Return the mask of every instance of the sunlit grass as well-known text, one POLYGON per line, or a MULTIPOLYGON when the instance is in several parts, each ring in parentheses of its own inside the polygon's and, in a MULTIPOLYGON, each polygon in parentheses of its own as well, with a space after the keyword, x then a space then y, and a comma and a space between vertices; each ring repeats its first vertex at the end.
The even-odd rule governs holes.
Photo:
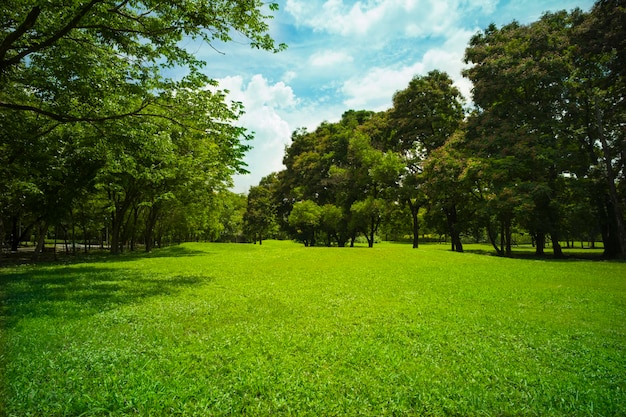
POLYGON ((0 415, 316 415, 626 415, 626 263, 590 261, 540 261, 448 252, 446 245, 425 245, 416 251, 405 245, 383 244, 368 248, 307 248, 288 242, 269 241, 261 245, 191 244, 160 250, 151 255, 64 265, 0 269, 3 296, 2 333, 3 388, 0 415))

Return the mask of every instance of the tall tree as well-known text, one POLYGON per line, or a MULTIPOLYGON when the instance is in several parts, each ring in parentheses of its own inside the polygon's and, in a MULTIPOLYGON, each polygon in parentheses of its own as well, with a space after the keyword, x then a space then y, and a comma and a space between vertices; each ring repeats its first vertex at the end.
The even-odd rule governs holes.
MULTIPOLYGON (((538 254, 543 253, 543 243, 546 236, 551 238, 555 256, 562 256, 560 243, 562 221, 561 198, 561 175, 568 170, 568 142, 571 137, 567 124, 563 122, 567 101, 566 83, 571 73, 569 54, 569 33, 580 16, 580 10, 570 14, 563 12, 544 14, 540 20, 529 25, 524 25, 514 22, 499 29, 493 25, 473 37, 466 51, 465 62, 473 64, 464 74, 474 83, 473 97, 476 108, 470 119, 469 140, 471 149, 495 170, 499 164, 500 189, 495 194, 499 198, 520 194, 525 202, 523 214, 517 219, 536 236, 538 254), (513 188, 516 192, 508 193, 503 191, 513 188)), ((501 220, 510 223, 510 216, 502 215, 501 220)), ((499 204, 503 208, 509 210, 510 204, 499 204)))
POLYGON ((393 97, 393 107, 389 112, 389 127, 391 131, 389 148, 399 153, 404 161, 406 167, 399 192, 402 199, 410 209, 413 226, 413 247, 418 248, 419 224, 418 210, 426 203, 425 195, 421 188, 423 183, 422 174, 424 162, 433 151, 443 145, 461 125, 464 115, 462 96, 447 73, 435 70, 424 76, 417 76, 412 79, 406 89, 396 92, 393 97))
POLYGON ((579 145, 588 158, 590 166, 595 167, 595 171, 587 176, 599 177, 598 188, 604 190, 596 204, 600 212, 604 212, 608 216, 600 216, 606 257, 626 257, 626 222, 624 217, 626 202, 626 141, 623 127, 626 122, 626 43, 626 4, 621 0, 598 0, 589 14, 579 21, 572 33, 574 73, 570 83, 571 87, 569 121, 573 126, 579 141, 579 145))
POLYGON ((263 240, 269 236, 276 228, 276 208, 273 199, 273 187, 275 180, 275 175, 271 175, 261 180, 258 186, 251 187, 248 194, 247 207, 244 218, 246 234, 251 237, 253 241, 262 244, 263 240))
POLYGON ((458 131, 441 146, 431 152, 424 164, 422 176, 423 186, 423 191, 428 200, 429 211, 443 214, 447 230, 451 240, 451 250, 463 253, 463 246, 460 235, 468 229, 470 222, 476 211, 472 195, 475 190, 472 173, 472 160, 464 151, 462 145, 463 131, 458 131))

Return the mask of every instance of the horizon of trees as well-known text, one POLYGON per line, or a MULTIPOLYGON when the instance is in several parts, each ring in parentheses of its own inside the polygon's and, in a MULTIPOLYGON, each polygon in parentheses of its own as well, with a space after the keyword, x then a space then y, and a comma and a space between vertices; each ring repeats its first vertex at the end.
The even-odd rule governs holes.
POLYGON ((619 0, 599 0, 588 14, 577 10, 544 14, 538 21, 525 25, 513 22, 498 29, 494 24, 474 35, 466 49, 465 62, 470 65, 463 75, 473 82, 472 105, 469 110, 448 75, 436 70, 412 79, 408 87, 393 94, 393 108, 382 112, 348 110, 337 123, 324 122, 312 132, 296 129, 283 158, 285 169, 263 179, 250 193, 247 207, 264 205, 266 216, 247 217, 250 229, 258 218, 275 227, 260 230, 267 236, 277 232, 311 246, 319 243, 346 247, 362 235, 372 247, 378 234, 413 237, 413 246, 418 248, 420 231, 448 235, 452 250, 463 251, 463 238, 489 241, 499 255, 510 256, 517 235, 529 236, 539 256, 544 254, 548 241, 556 258, 563 256, 561 242, 594 241, 599 236, 603 242, 605 258, 626 257, 626 230, 623 223, 626 198, 626 4, 619 0))
POLYGON ((204 64, 178 46, 183 37, 197 37, 208 43, 229 41, 235 31, 249 39, 251 47, 275 51, 284 49, 269 37, 263 6, 274 12, 278 6, 259 1, 216 3, 77 1, 60 3, 54 0, 42 5, 11 1, 1 6, 3 23, 0 35, 0 207, 0 239, 13 251, 24 241, 36 241, 35 258, 43 249, 45 238, 106 246, 112 252, 190 240, 262 241, 269 237, 293 238, 307 245, 347 246, 362 238, 372 247, 380 236, 399 238, 410 236, 416 249, 423 234, 447 235, 453 251, 462 251, 467 240, 488 240, 499 255, 510 255, 517 236, 529 236, 541 256, 549 241, 555 256, 562 256, 560 242, 603 240, 605 257, 625 257, 626 151, 626 7, 623 0, 598 0, 588 14, 578 10, 547 13, 531 24, 492 25, 473 36, 465 52, 466 77, 473 82, 472 103, 468 106, 447 73, 436 70, 414 77, 406 88, 393 94, 393 106, 386 111, 348 110, 337 123, 324 122, 312 132, 297 128, 284 155, 285 169, 267 176, 245 196, 228 191, 233 173, 246 172, 242 160, 250 133, 233 125, 243 111, 241 103, 227 103, 223 92, 203 72, 204 64), (164 70, 173 66, 188 68, 181 81, 164 77, 164 70), (54 13, 62 5, 66 13, 54 13))

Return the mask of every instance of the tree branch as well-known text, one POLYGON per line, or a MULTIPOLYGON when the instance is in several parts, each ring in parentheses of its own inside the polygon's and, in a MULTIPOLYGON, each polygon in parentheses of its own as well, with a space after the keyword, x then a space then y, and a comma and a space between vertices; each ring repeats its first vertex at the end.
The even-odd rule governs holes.
POLYGON ((14 110, 27 111, 46 116, 53 120, 63 123, 74 122, 97 122, 121 119, 126 117, 138 115, 141 110, 145 109, 149 104, 144 102, 138 109, 137 109, 127 113, 98 117, 79 117, 67 115, 63 115, 42 109, 34 106, 10 103, 0 101, 0 108, 5 108, 14 110))
MULTIPOLYGON (((8 50, 9 50, 11 45, 25 33, 34 26, 41 12, 41 10, 38 6, 34 6, 28 14, 23 22, 11 33, 6 37, 0 46, 0 62, 4 63, 4 59, 8 50)), ((4 68, 0 65, 0 69, 4 68)))
MULTIPOLYGON (((17 64, 27 56, 44 48, 51 46, 77 26, 80 21, 85 17, 96 4, 101 2, 104 0, 92 0, 82 8, 78 12, 66 25, 47 39, 39 43, 34 44, 27 48, 10 59, 0 61, 0 71, 17 64)), ((7 50, 10 45, 6 45, 7 50)), ((18 39, 16 37, 12 42, 18 39)), ((33 10, 29 15, 33 14, 33 10)), ((31 24, 35 24, 34 20, 31 24)))

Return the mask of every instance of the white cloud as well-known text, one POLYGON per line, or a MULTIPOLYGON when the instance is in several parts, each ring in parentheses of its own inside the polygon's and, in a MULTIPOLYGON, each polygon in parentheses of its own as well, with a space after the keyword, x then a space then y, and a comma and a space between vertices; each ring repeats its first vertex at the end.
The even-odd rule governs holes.
POLYGON ((247 193, 250 187, 258 184, 259 180, 263 177, 283 169, 282 161, 284 154, 285 146, 290 144, 292 132, 300 127, 305 127, 311 130, 315 129, 323 120, 338 120, 345 109, 340 105, 328 105, 322 102, 304 102, 296 97, 291 87, 287 85, 282 81, 272 84, 262 75, 256 74, 247 82, 240 76, 230 76, 218 80, 220 88, 229 91, 227 99, 242 102, 245 108, 245 113, 237 123, 255 134, 252 143, 247 143, 253 147, 247 154, 244 159, 251 174, 234 176, 234 191, 240 193, 247 193))
POLYGON ((288 83, 292 81, 296 78, 297 78, 297 73, 294 71, 288 71, 282 75, 282 80, 284 83, 288 83))
POLYGON ((466 99, 470 99, 471 85, 470 81, 462 77, 461 73, 464 67, 463 58, 466 45, 474 32, 461 30, 456 30, 441 47, 429 49, 418 62, 400 67, 373 67, 366 74, 354 77, 345 81, 341 89, 345 97, 344 102, 349 108, 368 109, 378 111, 384 110, 391 107, 393 94, 397 91, 406 88, 411 79, 417 75, 425 75, 430 71, 435 69, 447 72, 466 99))
POLYGON ((236 192, 247 192, 250 186, 258 184, 260 178, 278 170, 282 169, 282 160, 285 144, 289 143, 290 138, 293 127, 285 118, 285 113, 293 111, 299 102, 295 96, 292 89, 283 82, 271 84, 262 75, 256 74, 246 83, 241 76, 226 77, 219 80, 220 88, 229 90, 228 99, 242 102, 245 108, 245 113, 237 123, 255 134, 252 144, 253 149, 249 151, 244 160, 248 165, 247 169, 255 175, 238 175, 234 177, 235 187, 236 192))
MULTIPOLYGON (((458 18, 460 5, 458 0, 447 1, 435 0, 395 0, 356 2, 346 4, 343 0, 327 0, 323 2, 307 0, 287 0, 285 10, 293 16, 297 24, 309 27, 316 31, 321 31, 344 36, 357 36, 382 43, 393 34, 411 37, 444 33, 458 18)), ((487 0, 482 3, 490 3, 487 0)))
POLYGON ((344 101, 345 105, 354 109, 365 109, 377 111, 381 111, 391 107, 392 97, 395 92, 406 87, 411 79, 415 74, 423 71, 423 66, 420 62, 412 66, 404 67, 399 69, 387 68, 373 68, 368 73, 361 77, 351 78, 344 83, 342 90, 346 97, 344 101))
POLYGON ((337 65, 349 63, 353 61, 353 57, 344 52, 332 51, 321 51, 313 54, 309 59, 310 64, 315 67, 332 67, 337 65))

